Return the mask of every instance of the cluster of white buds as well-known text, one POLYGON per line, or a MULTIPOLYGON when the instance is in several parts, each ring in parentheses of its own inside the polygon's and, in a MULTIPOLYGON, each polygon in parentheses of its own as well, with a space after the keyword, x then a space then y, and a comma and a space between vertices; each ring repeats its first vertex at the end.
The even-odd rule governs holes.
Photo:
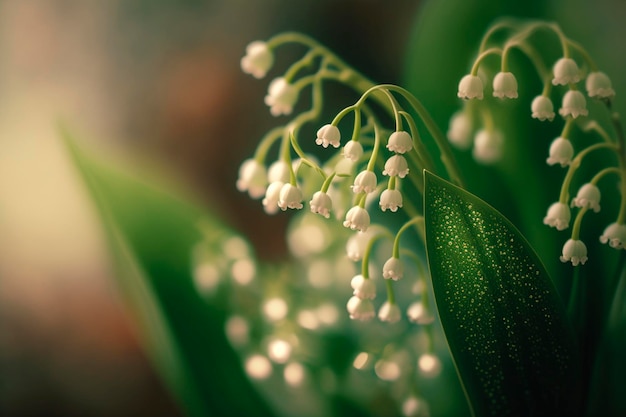
MULTIPOLYGON (((269 215, 291 209, 302 209, 307 202, 312 213, 337 220, 354 234, 348 243, 348 258, 361 263, 362 272, 352 279, 353 296, 347 302, 347 310, 352 320, 369 320, 377 316, 381 321, 393 323, 402 320, 401 310, 394 296, 393 284, 409 272, 400 256, 400 236, 409 228, 423 239, 418 225, 422 220, 421 194, 424 170, 438 171, 421 138, 414 115, 420 118, 442 154, 447 176, 458 184, 460 180, 448 143, 419 101, 407 91, 395 85, 375 85, 348 66, 324 47, 302 35, 290 33, 277 36, 266 42, 254 42, 248 46, 246 56, 241 60, 242 70, 258 78, 265 76, 272 67, 276 48, 286 43, 296 43, 309 48, 302 58, 291 65, 284 74, 271 80, 265 102, 274 116, 291 114, 303 88, 312 88, 312 106, 283 126, 273 129, 262 140, 254 156, 242 163, 236 188, 256 199, 262 198, 263 208, 269 215), (318 128, 314 139, 301 144, 299 140, 301 127, 318 118, 322 108, 322 84, 330 79, 355 90, 358 98, 355 103, 343 109, 329 122, 318 128), (373 223, 375 200, 381 212, 399 213, 399 209, 410 218, 395 236, 393 251, 380 272, 382 281, 370 278, 369 258, 376 241, 394 236, 385 226, 373 223), (311 143, 321 147, 323 152, 336 151, 321 162, 303 151, 311 143), (387 298, 378 304, 375 299, 377 282, 385 282, 387 298), (350 116, 351 135, 346 139, 341 136, 346 116, 350 116), (385 126, 375 107, 396 121, 394 126, 385 126), (279 142, 277 160, 270 159, 271 150, 279 142), (406 199, 405 189, 417 198, 406 199)), ((412 322, 426 324, 430 316, 425 291, 418 302, 414 300, 406 317, 412 322), (420 302, 421 312, 415 307, 420 302)), ((501 139, 485 136, 486 158, 495 158, 498 146, 492 143, 501 139)), ((504 88, 509 88, 510 77, 503 74, 501 82, 504 88)))
MULTIPOLYGON (((614 128, 614 135, 610 134, 591 117, 583 122, 579 120, 588 116, 587 99, 578 85, 583 79, 587 97, 600 100, 606 104, 606 108, 611 112, 611 100, 615 94, 608 76, 599 70, 586 51, 578 44, 567 38, 556 24, 541 22, 521 23, 509 21, 503 21, 493 25, 483 38, 478 55, 472 67, 471 73, 463 77, 459 83, 458 96, 464 99, 483 99, 483 72, 478 69, 486 56, 495 55, 501 57, 501 69, 493 79, 493 96, 501 99, 518 97, 518 84, 514 75, 509 71, 508 54, 515 47, 529 58, 538 72, 544 87, 542 93, 533 99, 531 105, 531 117, 543 121, 553 121, 555 114, 551 94, 552 87, 565 86, 566 90, 563 94, 558 112, 565 121, 562 134, 551 142, 547 161, 548 165, 559 165, 568 170, 562 186, 559 200, 551 204, 543 221, 547 225, 561 231, 568 228, 572 217, 571 208, 578 208, 571 237, 564 245, 560 259, 564 262, 570 262, 575 266, 587 262, 587 248, 579 237, 582 218, 587 211, 599 212, 601 192, 597 184, 607 174, 617 174, 620 180, 621 192, 621 203, 616 222, 608 226, 599 240, 619 250, 626 245, 626 205, 623 200, 626 195, 626 160, 624 139, 618 115, 614 113, 610 115, 614 128), (569 190, 575 173, 588 153, 603 149, 615 152, 619 166, 605 167, 597 172, 591 180, 581 186, 574 198, 569 201, 569 190), (533 34, 540 29, 546 29, 555 33, 561 44, 563 54, 552 63, 543 61, 543 55, 539 54, 533 42, 533 34), (595 131, 600 137, 600 141, 576 153, 571 141, 571 131, 577 122, 584 132, 595 131), (491 36, 498 31, 510 32, 501 46, 490 46, 491 36), (589 70, 585 73, 577 60, 579 56, 589 70)), ((479 131, 474 138, 474 157, 481 162, 494 162, 498 160, 503 140, 490 119, 486 121, 487 128, 479 131)), ((451 120, 448 135, 450 142, 460 148, 468 148, 472 141, 472 121, 466 104, 464 110, 457 112, 451 120)))

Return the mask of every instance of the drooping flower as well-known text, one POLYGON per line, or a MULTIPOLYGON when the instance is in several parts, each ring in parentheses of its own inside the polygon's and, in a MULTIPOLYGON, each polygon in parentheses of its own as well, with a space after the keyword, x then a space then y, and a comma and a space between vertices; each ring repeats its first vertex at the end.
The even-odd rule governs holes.
POLYGON ((546 120, 551 121, 555 118, 554 106, 550 98, 542 95, 539 95, 534 98, 531 104, 531 117, 542 121, 546 120))
POLYGON ((303 200, 302 191, 298 187, 291 184, 291 183, 287 183, 283 185, 280 191, 278 202, 278 206, 284 211, 288 209, 300 209, 303 207, 302 200, 303 200))
POLYGON ((299 91, 295 86, 287 82, 285 78, 281 77, 277 77, 269 84, 268 93, 265 98, 265 104, 270 107, 270 112, 273 116, 288 115, 292 113, 293 107, 298 99, 299 91))
POLYGON ((262 202, 264 209, 267 214, 273 214, 277 213, 279 209, 278 202, 280 197, 280 193, 282 188, 284 184, 283 182, 272 182, 267 188, 265 195, 265 197, 262 202))
POLYGON ((359 232, 354 234, 347 240, 346 247, 346 253, 348 257, 351 261, 358 261, 362 259, 366 250, 368 244, 373 235, 374 227, 365 232, 359 232))
POLYGON ((559 164, 564 167, 570 164, 572 160, 574 154, 574 150, 570 140, 562 137, 557 137, 551 144, 549 150, 549 156, 547 159, 547 164, 552 165, 559 164))
POLYGON ((268 172, 268 183, 278 182, 282 182, 284 183, 289 182, 290 178, 290 173, 289 164, 283 160, 278 160, 270 165, 268 172))
POLYGON ((475 160, 482 163, 487 164, 495 163, 501 158, 502 154, 504 141, 501 133, 496 130, 491 130, 483 129, 476 133, 474 140, 473 155, 475 160))
POLYGON ((383 265, 383 277, 386 279, 391 279, 396 281, 402 278, 404 274, 404 267, 402 261, 398 258, 394 257, 390 257, 383 265))
POLYGON ((479 76, 468 74, 463 77, 460 81, 458 86, 458 90, 457 97, 464 99, 483 99, 483 85, 482 81, 479 76))
POLYGON ((618 249, 622 249, 626 248, 626 224, 620 224, 616 222, 606 227, 603 233, 599 238, 600 242, 604 244, 608 243, 612 248, 618 249))
POLYGON ((500 72, 495 75, 493 82, 493 96, 499 98, 518 98, 518 86, 516 78, 513 73, 509 72, 500 72))
POLYGON ((395 323, 401 320, 401 313, 399 308, 397 304, 386 301, 380 308, 378 314, 378 318, 384 322, 395 323))
POLYGON ((358 230, 362 232, 366 231, 370 224, 370 218, 369 214, 367 210, 359 206, 354 206, 347 212, 343 225, 344 227, 349 228, 353 230, 358 230))
POLYGON ((363 300, 353 295, 349 300, 346 307, 348 312, 351 319, 356 320, 364 321, 371 320, 375 316, 375 312, 373 304, 370 300, 363 300))
POLYGON ((586 100, 584 96, 580 91, 576 90, 569 90, 564 94, 562 101, 562 106, 559 110, 559 114, 564 117, 570 116, 574 118, 581 116, 588 116, 588 111, 586 105, 586 100))
POLYGON ((420 301, 416 301, 409 306, 407 310, 407 315, 410 321, 417 324, 429 324, 433 322, 434 318, 428 311, 425 307, 424 303, 420 301))
POLYGON ((569 58, 561 58, 553 65, 553 74, 552 85, 566 85, 572 83, 577 83, 580 79, 580 71, 577 64, 573 59, 569 58))
POLYGON ((587 249, 585 244, 580 240, 568 239, 564 245, 560 259, 562 263, 571 262, 573 266, 584 265, 587 260, 587 249))
POLYGON ((330 124, 326 124, 320 128, 317 132, 317 137, 315 143, 322 146, 326 148, 330 145, 337 149, 340 145, 340 141, 341 137, 338 127, 330 124))
POLYGON ((361 299, 374 299, 376 295, 376 286, 374 282, 370 279, 366 278, 362 275, 357 275, 352 278, 351 282, 351 286, 353 289, 353 295, 361 299))
POLYGON ((595 71, 589 73, 586 79, 585 84, 588 96, 594 98, 604 99, 605 98, 612 98, 615 94, 610 78, 604 73, 599 71, 595 71))
POLYGON ((359 173, 355 178, 354 183, 351 187, 354 193, 359 193, 361 192, 370 193, 376 190, 377 182, 376 174, 373 171, 365 170, 359 173))
POLYGON ((544 224, 555 228, 560 231, 564 230, 569 227, 569 223, 571 219, 571 214, 570 209, 567 204, 559 202, 555 202, 548 208, 547 215, 544 217, 543 222, 544 224))
POLYGON ((587 183, 582 185, 578 192, 576 197, 572 201, 571 206, 575 207, 591 209, 596 213, 600 211, 600 203, 601 194, 599 188, 595 184, 587 183))
POLYGON ((363 155, 363 148, 360 142, 355 141, 351 140, 344 145, 343 150, 343 154, 344 158, 348 159, 353 162, 357 162, 363 155))
POLYGON ((404 178, 409 172, 408 164, 406 160, 403 156, 399 154, 395 154, 388 159, 385 164, 383 172, 382 171, 383 175, 393 176, 397 176, 400 178, 404 178))
POLYGON ((466 113, 465 111, 459 110, 451 117, 447 133, 447 137, 451 144, 455 145, 458 148, 464 150, 470 148, 472 141, 472 125, 470 117, 466 113))
POLYGON ((413 147, 412 139, 409 133, 405 131, 395 131, 389 136, 388 142, 386 146, 390 151, 395 152, 399 154, 403 154, 410 151, 413 147))
POLYGON ((272 51, 268 47, 266 43, 262 41, 254 41, 247 45, 246 50, 246 55, 241 59, 240 64, 244 73, 250 74, 259 79, 263 78, 271 68, 274 62, 274 56, 272 51))
POLYGON ((309 204, 312 212, 319 214, 327 218, 330 218, 330 212, 332 209, 332 201, 329 195, 322 191, 318 191, 313 194, 312 198, 309 204))
POLYGON ((402 207, 403 203, 403 199, 402 194, 399 190, 395 189, 385 189, 381 194, 379 202, 380 207, 382 211, 386 211, 388 209, 393 212, 395 212, 402 207))
POLYGON ((246 159, 240 167, 238 179, 236 183, 237 189, 242 192, 246 192, 247 191, 250 197, 256 199, 261 198, 265 193, 267 185, 267 172, 265 167, 254 159, 246 159))

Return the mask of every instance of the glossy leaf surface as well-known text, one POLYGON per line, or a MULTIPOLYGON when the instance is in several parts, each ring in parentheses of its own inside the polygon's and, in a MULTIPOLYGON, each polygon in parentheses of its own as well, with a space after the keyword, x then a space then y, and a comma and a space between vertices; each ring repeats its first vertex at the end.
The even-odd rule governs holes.
POLYGON ((425 215, 428 257, 439 314, 459 374, 476 416, 519 416, 580 415, 578 355, 562 303, 542 264, 525 239, 507 219, 480 199, 430 173, 425 174, 425 215))

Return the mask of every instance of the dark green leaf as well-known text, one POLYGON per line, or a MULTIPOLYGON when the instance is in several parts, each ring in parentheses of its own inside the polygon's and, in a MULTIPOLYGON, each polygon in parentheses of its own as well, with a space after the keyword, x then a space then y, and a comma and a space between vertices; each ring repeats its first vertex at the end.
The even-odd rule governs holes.
POLYGON ((477 416, 573 416, 581 414, 578 355, 563 305, 541 262, 525 239, 507 219, 480 199, 430 173, 425 173, 425 218, 428 258, 438 310, 450 349, 470 403, 477 416))
POLYGON ((225 314, 201 298, 193 285, 190 268, 191 249, 201 238, 196 226, 199 219, 219 230, 225 230, 224 226, 194 205, 148 182, 144 182, 112 168, 82 150, 68 134, 64 132, 64 138, 73 160, 89 189, 101 214, 118 266, 118 283, 128 302, 140 327, 147 350, 155 366, 188 415, 199 416, 271 416, 268 407, 253 388, 242 370, 239 359, 228 343, 223 330, 225 314))

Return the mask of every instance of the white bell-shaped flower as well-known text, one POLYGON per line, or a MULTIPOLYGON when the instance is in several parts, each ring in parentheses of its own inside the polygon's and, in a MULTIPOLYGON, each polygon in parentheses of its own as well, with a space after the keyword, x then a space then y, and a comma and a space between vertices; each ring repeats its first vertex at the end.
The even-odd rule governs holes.
POLYGON ((380 194, 379 204, 382 211, 391 210, 389 211, 395 212, 402 207, 403 203, 403 199, 402 194, 399 190, 395 189, 386 189, 380 194))
POLYGON ((262 202, 264 209, 267 214, 273 214, 277 213, 279 209, 278 202, 280 197, 280 193, 282 188, 284 184, 283 182, 272 182, 267 188, 264 199, 263 198, 262 202))
POLYGON ((320 128, 317 132, 317 137, 315 143, 322 146, 326 148, 330 145, 337 149, 340 145, 340 141, 341 137, 338 127, 330 124, 326 124, 320 128))
POLYGON ((606 227, 603 233, 599 238, 600 242, 604 244, 608 243, 612 248, 618 249, 622 249, 626 248, 626 224, 620 224, 616 222, 606 227))
POLYGON ((404 274, 404 266, 402 261, 398 258, 394 257, 390 257, 383 265, 383 277, 386 279, 391 279, 396 281, 402 278, 404 274))
POLYGON ((605 98, 612 98, 615 94, 610 78, 604 73, 599 71, 595 71, 589 73, 586 79, 585 84, 588 96, 594 98, 604 99, 605 98))
POLYGON ((554 106, 552 100, 548 97, 541 95, 534 98, 531 104, 531 117, 537 119, 541 121, 551 121, 555 118, 554 106))
POLYGON ((268 47, 266 43, 262 41, 254 41, 247 45, 246 50, 246 54, 240 61, 241 68, 244 73, 250 74, 259 79, 263 78, 272 67, 274 62, 274 56, 272 51, 268 47))
POLYGON ((463 77, 460 81, 458 86, 458 90, 457 97, 464 99, 483 99, 483 83, 479 76, 468 74, 463 77))
POLYGON ((473 156, 476 161, 485 164, 491 164, 497 162, 501 158, 503 150, 504 141, 501 132, 496 130, 481 129, 476 135, 474 139, 473 156))
POLYGON ((376 286, 374 281, 359 274, 353 277, 351 281, 351 286, 353 290, 353 295, 361 299, 374 299, 376 295, 376 286))
POLYGON ((562 101, 562 106, 559 110, 559 114, 564 117, 569 116, 575 118, 581 116, 588 116, 588 111, 586 105, 586 100, 584 96, 580 91, 576 90, 569 90, 564 94, 562 101))
POLYGON ((397 304, 386 301, 380 308, 378 314, 378 318, 384 322, 395 323, 401 320, 401 312, 397 304))
POLYGON ((518 86, 516 78, 513 73, 509 72, 500 72, 495 75, 493 82, 493 96, 499 98, 518 98, 518 86))
POLYGON ((327 218, 330 218, 330 213, 332 209, 332 201, 330 196, 326 193, 322 191, 318 191, 313 194, 312 198, 309 204, 310 208, 313 213, 319 214, 327 218))
POLYGON ((295 104, 298 98, 299 92, 295 86, 289 83, 282 77, 277 77, 269 84, 268 93, 265 98, 265 104, 270 107, 270 112, 273 116, 288 115, 292 113, 295 104))
POLYGON ((363 155, 364 152, 361 143, 353 140, 350 140, 344 145, 343 150, 343 157, 353 162, 359 161, 363 155))
POLYGON ((410 305, 407 309, 407 316, 411 322, 418 324, 429 324, 433 322, 434 318, 425 307, 424 303, 420 301, 416 301, 410 305))
POLYGON ((587 249, 585 244, 580 240, 568 239, 564 245, 562 251, 562 255, 560 258, 561 262, 571 262, 573 266, 584 265, 587 260, 587 249))
POLYGON ((586 183, 579 189, 576 197, 572 201, 570 206, 575 207, 591 209, 596 213, 600 211, 600 203, 601 193, 598 187, 594 184, 590 183, 586 183))
POLYGON ((300 209, 303 207, 302 200, 303 200, 302 191, 298 187, 291 184, 291 183, 287 183, 283 185, 280 191, 278 203, 278 206, 284 211, 288 209, 300 209))
POLYGON ((553 65, 553 74, 552 85, 566 85, 572 83, 577 83, 580 79, 580 71, 577 64, 573 59, 569 58, 561 58, 553 65))
POLYGON ((458 148, 464 150, 469 149, 472 143, 472 133, 473 129, 470 117, 468 115, 465 111, 461 110, 454 113, 450 120, 447 135, 449 142, 458 148))
POLYGON ((382 171, 383 175, 393 176, 397 176, 400 178, 404 178, 409 172, 408 164, 406 160, 403 156, 399 154, 395 154, 388 159, 385 164, 383 172, 382 171))
POLYGON ((351 319, 356 320, 364 321, 371 320, 375 315, 375 310, 373 304, 370 300, 364 300, 354 296, 349 299, 346 307, 348 312, 351 319))
POLYGON ((412 139, 409 133, 405 131, 396 131, 391 134, 389 138, 386 146, 390 151, 395 152, 399 154, 403 154, 410 151, 413 147, 412 139))
POLYGON ((350 260, 355 262, 360 261, 363 257, 369 242, 373 235, 375 227, 373 227, 365 232, 359 232, 351 235, 347 241, 346 246, 346 252, 347 256, 350 260))
POLYGON ((289 164, 283 160, 277 160, 270 165, 268 172, 268 179, 269 183, 277 182, 281 182, 285 183, 289 182, 290 178, 290 171, 289 164))
POLYGON ((377 180, 376 175, 373 171, 365 170, 358 174, 355 178, 354 183, 351 187, 354 193, 361 193, 359 192, 371 193, 375 191, 377 186, 377 180))
POLYGON ((555 228, 560 231, 564 230, 569 227, 569 223, 571 219, 571 212, 569 207, 566 203, 555 202, 548 208, 547 215, 544 217, 543 222, 544 224, 555 228))
POLYGON ((557 137, 551 144, 549 150, 549 156, 547 159, 547 163, 550 165, 560 164, 562 168, 563 167, 568 166, 571 162, 574 154, 574 150, 570 140, 562 137, 557 137))
POLYGON ((256 199, 260 198, 265 194, 267 185, 268 184, 267 173, 265 166, 261 164, 254 159, 246 159, 240 167, 238 179, 236 183, 237 189, 242 192, 246 192, 247 191, 250 197, 256 199))
POLYGON ((354 206, 347 212, 343 225, 344 227, 349 228, 353 230, 358 230, 364 233, 368 228, 370 224, 370 218, 369 214, 367 210, 359 206, 354 206))

